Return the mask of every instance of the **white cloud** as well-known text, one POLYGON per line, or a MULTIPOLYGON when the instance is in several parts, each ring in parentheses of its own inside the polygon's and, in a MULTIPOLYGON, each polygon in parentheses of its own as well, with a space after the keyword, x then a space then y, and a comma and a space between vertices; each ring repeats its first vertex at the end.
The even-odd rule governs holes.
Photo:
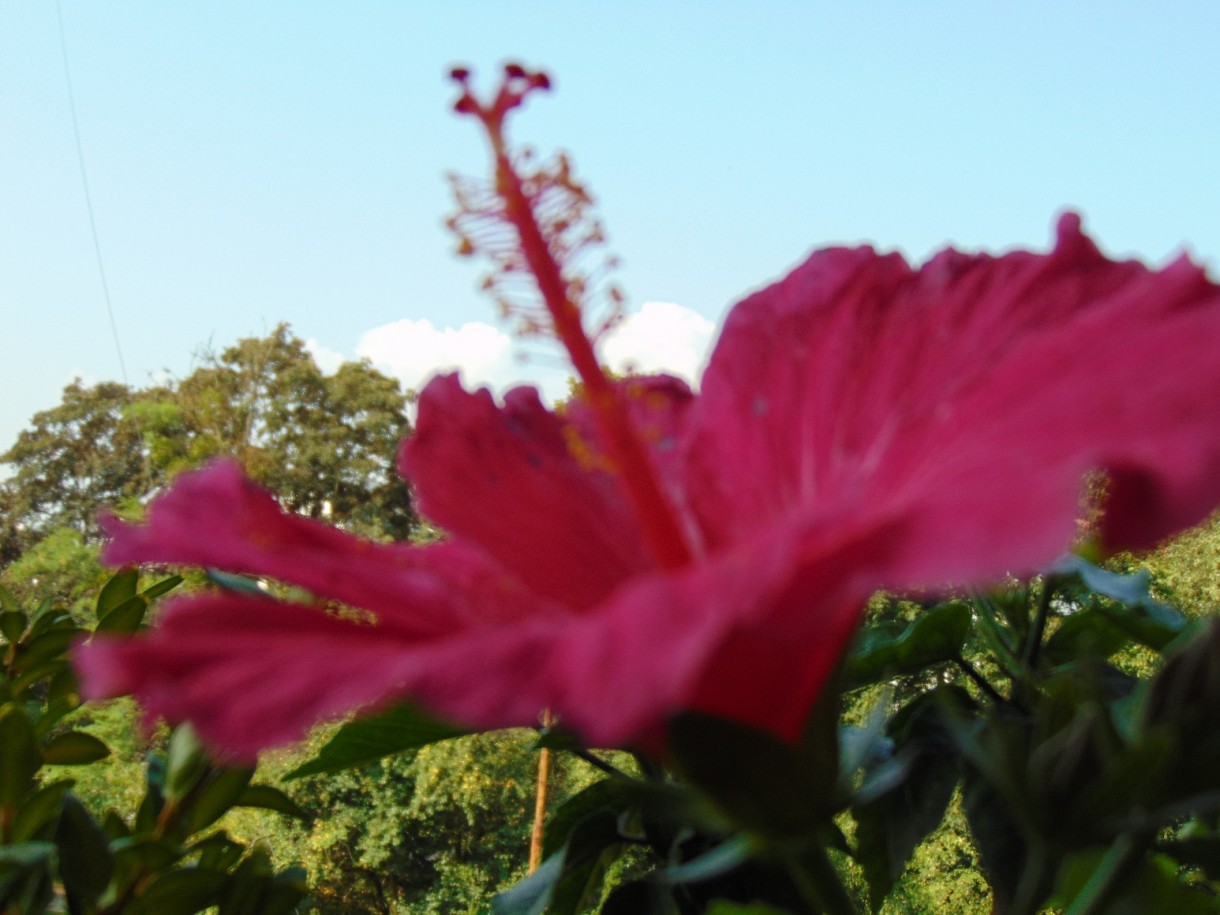
POLYGON ((346 360, 342 353, 328 348, 319 343, 316 339, 311 338, 305 341, 304 348, 314 359, 318 366, 324 374, 332 374, 337 371, 342 364, 346 360))
POLYGON ((602 356, 614 371, 633 371, 643 373, 666 372, 680 376, 693 383, 699 379, 706 362, 716 325, 697 312, 676 304, 663 302, 645 302, 639 310, 627 316, 604 340, 602 356))
POLYGON ((398 378, 405 388, 419 390, 433 374, 459 370, 466 387, 488 386, 499 392, 517 384, 536 383, 552 394, 563 394, 566 373, 558 370, 544 370, 517 357, 517 345, 511 336, 493 325, 482 322, 468 322, 457 328, 438 328, 428 319, 404 319, 369 330, 363 334, 356 348, 357 354, 398 378))
MULTIPOLYGON (((398 378, 405 388, 418 390, 437 372, 459 371, 467 388, 487 386, 500 393, 517 384, 533 384, 541 389, 545 398, 553 401, 567 395, 567 379, 574 373, 565 363, 550 354, 558 349, 556 343, 524 344, 499 328, 486 322, 469 322, 457 327, 439 328, 427 319, 403 319, 365 331, 356 347, 357 356, 369 359, 379 369, 398 378), (536 353, 546 353, 545 360, 527 358, 523 346, 536 353)), ((669 372, 693 381, 698 378, 716 327, 695 311, 671 303, 647 302, 604 338, 602 356, 614 371, 669 372)), ((311 340, 306 346, 322 366, 333 372, 341 356, 311 340)))

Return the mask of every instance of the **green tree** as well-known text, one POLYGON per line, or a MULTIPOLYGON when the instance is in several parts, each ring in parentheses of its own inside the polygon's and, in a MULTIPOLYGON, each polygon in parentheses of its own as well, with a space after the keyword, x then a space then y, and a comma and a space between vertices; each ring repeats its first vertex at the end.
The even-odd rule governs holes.
POLYGON ((129 387, 108 381, 88 388, 78 379, 65 388, 60 405, 34 415, 32 422, 0 460, 13 468, 12 477, 4 485, 2 525, 8 553, 26 549, 56 528, 69 527, 86 539, 97 538, 97 507, 119 503, 147 492, 153 482, 143 455, 140 428, 125 413, 134 395, 129 387))
POLYGON ((1130 566, 1144 565, 1150 570, 1156 590, 1182 609, 1194 614, 1215 614, 1220 608, 1220 513, 1206 522, 1162 544, 1152 553, 1139 559, 1131 559, 1130 566))
POLYGON ((394 470, 398 442, 409 430, 405 398, 396 380, 378 372, 366 361, 344 363, 332 376, 322 372, 304 344, 282 323, 265 338, 244 338, 219 353, 204 352, 201 366, 159 398, 147 398, 131 408, 143 431, 150 460, 165 478, 219 454, 235 455, 255 479, 272 489, 289 510, 376 536, 405 539, 415 523, 409 492, 394 470))
MULTIPOLYGON (((248 839, 260 835, 284 861, 300 862, 311 875, 312 912, 321 915, 348 913, 439 915, 487 912, 493 895, 524 875, 533 805, 533 776, 538 757, 530 748, 534 734, 523 731, 501 731, 446 740, 362 767, 286 783, 286 791, 313 816, 308 822, 292 822, 249 810, 230 825, 234 834, 248 839)), ((334 729, 321 729, 300 748, 264 760, 261 772, 275 779, 313 755, 334 729)), ((561 795, 586 773, 560 768, 556 788, 561 795)))
POLYGON ((16 494, 7 481, 1 481, 0 486, 0 568, 7 566, 21 555, 23 548, 23 532, 18 526, 15 504, 16 494))
POLYGON ((80 532, 72 527, 59 527, 49 532, 43 539, 19 555, 0 572, 0 582, 21 602, 34 607, 46 594, 54 594, 78 621, 82 621, 103 581, 108 577, 100 564, 98 545, 85 542, 80 532))
POLYGON ((219 353, 204 352, 199 367, 179 382, 137 390, 109 382, 86 388, 78 379, 66 388, 60 405, 38 414, 0 461, 12 467, 12 476, 0 486, 0 562, 7 566, 54 531, 68 528, 87 544, 98 541, 97 513, 102 507, 138 511, 139 505, 176 474, 222 454, 236 456, 253 478, 275 491, 287 509, 375 537, 405 540, 416 522, 409 491, 394 471, 398 442, 409 430, 405 398, 397 381, 375 370, 367 361, 344 363, 334 374, 324 374, 300 339, 283 323, 264 338, 244 338, 219 353))

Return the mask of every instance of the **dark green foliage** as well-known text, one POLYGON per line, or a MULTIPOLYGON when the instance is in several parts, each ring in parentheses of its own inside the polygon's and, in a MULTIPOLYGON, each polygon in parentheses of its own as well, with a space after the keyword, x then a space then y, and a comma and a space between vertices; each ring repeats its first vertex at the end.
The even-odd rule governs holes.
POLYGON ((935 606, 922 613, 908 626, 892 623, 876 624, 864 630, 855 652, 849 660, 844 685, 848 688, 872 683, 882 679, 918 673, 936 664, 959 661, 971 629, 972 617, 971 608, 964 603, 954 601, 935 606))
POLYGON ((901 750, 875 769, 873 779, 865 784, 850 812, 856 824, 856 847, 872 906, 876 911, 900 878, 917 846, 940 825, 961 776, 961 766, 950 734, 940 714, 941 703, 967 704, 970 700, 950 687, 938 687, 908 704, 886 724, 890 739, 901 750))
POLYGON ((852 726, 836 723, 833 689, 815 712, 804 742, 796 747, 737 723, 687 713, 669 722, 667 767, 645 766, 643 778, 613 776, 570 800, 552 819, 544 867, 496 901, 499 915, 606 913, 786 912, 791 913, 987 911, 1028 915, 1054 904, 1073 912, 1220 911, 1220 622, 1194 622, 1150 594, 1147 574, 1120 575, 1074 559, 1028 585, 938 604, 878 603, 840 676, 849 688, 852 726), (630 849, 635 863, 607 893, 604 876, 630 849))
MULTIPOLYGON (((150 756, 144 788, 137 809, 96 815, 74 793, 75 779, 59 777, 63 767, 88 770, 111 754, 108 745, 86 729, 89 717, 77 713, 81 702, 67 654, 74 643, 89 633, 49 600, 29 613, 8 593, 0 591, 0 845, 0 911, 31 915, 64 910, 81 915, 190 915, 218 906, 220 915, 283 915, 295 911, 305 896, 304 873, 294 868, 276 872, 265 850, 237 842, 210 828, 234 806, 253 806, 298 816, 305 815, 285 795, 270 786, 250 785, 252 770, 220 765, 209 758, 187 725, 170 734, 167 754, 150 756)), ((131 607, 144 609, 181 580, 172 577, 142 589, 134 572, 119 572, 103 587, 95 608, 100 621, 123 618, 111 628, 129 630, 140 624, 131 607)))
MULTIPOLYGON (((1085 911, 1106 911, 1113 900, 1141 897, 1161 884, 1172 844, 1156 847, 1156 835, 1173 834, 1197 815, 1214 815, 1220 768, 1220 741, 1212 739, 1220 693, 1208 673, 1217 660, 1217 623, 1193 627, 1180 614, 1149 596, 1147 575, 1119 576, 1075 559, 1036 586, 974 602, 975 624, 1002 679, 990 684, 971 676, 972 699, 937 686, 904 706, 892 722, 917 707, 934 722, 935 745, 943 766, 961 767, 967 820, 1000 912, 1034 912, 1054 896, 1085 911), (1168 661, 1136 678, 1107 659, 1132 648, 1164 650, 1168 661), (1085 860, 1100 877, 1075 879, 1085 860), (1124 864, 1097 870, 1116 855, 1124 864)), ((866 804, 858 838, 861 842, 903 820, 891 811, 871 824, 866 804)), ((895 877, 893 869, 869 878, 875 897, 895 877)), ((938 791, 925 785, 914 797, 926 801, 938 791)), ((895 740, 898 755, 911 745, 909 736, 895 740)), ((914 785, 920 769, 914 766, 902 782, 914 785)))

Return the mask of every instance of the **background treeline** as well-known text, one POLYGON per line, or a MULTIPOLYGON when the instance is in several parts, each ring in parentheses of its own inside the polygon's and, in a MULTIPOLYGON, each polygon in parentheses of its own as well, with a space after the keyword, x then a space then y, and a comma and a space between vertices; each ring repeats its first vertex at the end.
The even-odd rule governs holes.
POLYGON ((406 539, 417 524, 409 493, 394 471, 397 444, 408 431, 407 398, 396 381, 363 362, 345 362, 332 374, 323 373, 301 340, 282 324, 264 338, 245 338, 220 352, 203 351, 197 368, 184 379, 137 389, 110 382, 85 387, 79 380, 65 388, 60 405, 39 413, 0 459, 8 476, 0 484, 0 561, 17 588, 38 577, 38 585, 63 596, 62 587, 91 587, 72 565, 98 543, 99 508, 132 514, 176 474, 220 454, 235 455, 252 477, 275 491, 287 509, 378 538, 406 539), (57 580, 51 573, 66 564, 67 577, 57 580))
MULTIPOLYGON (((398 444, 409 431, 409 392, 366 362, 346 362, 328 375, 287 325, 280 325, 265 337, 243 339, 222 350, 200 353, 197 368, 184 378, 137 389, 106 381, 89 387, 78 380, 64 389, 61 404, 36 415, 15 443, 0 456, 0 581, 22 605, 35 608, 46 596, 69 610, 82 626, 91 627, 98 592, 111 573, 100 565, 99 510, 136 518, 150 498, 177 474, 221 454, 234 456, 289 509, 374 538, 402 540, 436 535, 414 512, 410 492, 394 471, 398 444)), ((222 824, 235 838, 267 845, 278 867, 303 864, 310 876, 315 913, 485 912, 494 892, 525 874, 537 757, 530 734, 506 732, 451 740, 359 770, 298 780, 283 786, 313 818, 303 823, 262 810, 231 813, 222 824)), ((78 710, 73 726, 95 734, 113 750, 108 760, 73 770, 77 794, 99 819, 110 809, 135 813, 145 789, 145 761, 150 751, 164 750, 165 732, 144 733, 134 704, 122 700, 78 710)), ((322 729, 305 747, 265 759, 258 778, 271 783, 319 749, 328 733, 322 729)), ((590 774, 560 763, 551 777, 556 802, 589 781, 590 774)))
MULTIPOLYGON (((242 339, 220 352, 205 351, 188 377, 139 389, 111 383, 67 386, 61 404, 40 414, 0 458, 7 476, 0 483, 0 582, 30 607, 49 596, 89 626, 98 590, 108 574, 99 564, 99 508, 137 517, 151 496, 176 474, 221 454, 233 455, 292 510, 378 539, 423 539, 436 535, 413 511, 410 493, 393 469, 399 440, 410 432, 408 392, 366 362, 347 362, 328 375, 285 324, 263 338, 242 339)), ((221 825, 242 842, 266 847, 277 867, 301 864, 309 872, 313 913, 471 913, 487 911, 492 895, 524 875, 537 759, 529 732, 505 732, 448 740, 356 770, 283 782, 281 777, 316 754, 333 729, 323 728, 301 747, 264 758, 258 778, 283 788, 311 817, 303 822, 258 809, 229 813, 221 825)), ((959 801, 953 800, 939 829, 920 846, 883 912, 981 914, 991 911, 991 900, 959 801)), ((109 760, 74 771, 77 796, 99 818, 109 809, 134 811, 141 801, 148 752, 164 749, 164 732, 145 733, 132 703, 121 701, 77 710, 74 726, 97 735, 114 751, 109 760)), ((1190 613, 1212 613, 1220 602, 1220 525, 1212 522, 1138 560, 1151 568, 1158 593, 1190 613)), ((589 783, 597 775, 582 762, 560 756, 552 777, 552 805, 589 783)), ((896 625, 920 611, 897 601, 878 601, 873 613, 894 615, 896 625)), ((959 665, 923 673, 945 683, 966 681, 959 665)), ((844 716, 859 716, 877 697, 859 694, 844 716)), ((893 702, 926 683, 898 684, 893 702)), ((1118 566, 1133 567, 1135 557, 1117 557, 1118 566)), ((1135 655, 1126 663, 1149 664, 1135 655)))

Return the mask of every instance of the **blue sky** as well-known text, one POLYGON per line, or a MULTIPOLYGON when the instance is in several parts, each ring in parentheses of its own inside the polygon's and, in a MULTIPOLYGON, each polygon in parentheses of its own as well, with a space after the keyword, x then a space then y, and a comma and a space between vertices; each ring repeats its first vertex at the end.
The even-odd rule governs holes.
MULTIPOLYGON (((130 383, 143 386, 156 372, 187 373, 194 352, 289 322, 324 355, 374 354, 392 368, 395 351, 480 345, 497 332, 490 304, 475 292, 478 269, 455 258, 442 222, 450 207, 444 171, 485 172, 485 151, 473 126, 449 114, 448 66, 466 62, 487 78, 508 58, 549 69, 558 90, 516 119, 514 135, 545 152, 563 146, 597 195, 632 303, 676 303, 656 324, 640 324, 632 346, 666 341, 665 321, 686 321, 688 345, 740 295, 778 276, 818 245, 865 241, 921 259, 946 242, 969 248, 1045 247, 1057 211, 1077 207, 1107 252, 1161 261, 1183 246, 1213 266, 1220 254, 1220 4, 1089 2, 616 2, 159 2, 62 0, 66 42, 100 248, 130 383)), ((74 374, 91 382, 120 376, 93 248, 73 131, 54 1, 10 0, 0 6, 0 297, 5 346, 0 365, 0 449, 8 446, 35 411, 52 407, 74 374)), ((555 371, 544 355, 512 369, 523 377, 555 371)))

